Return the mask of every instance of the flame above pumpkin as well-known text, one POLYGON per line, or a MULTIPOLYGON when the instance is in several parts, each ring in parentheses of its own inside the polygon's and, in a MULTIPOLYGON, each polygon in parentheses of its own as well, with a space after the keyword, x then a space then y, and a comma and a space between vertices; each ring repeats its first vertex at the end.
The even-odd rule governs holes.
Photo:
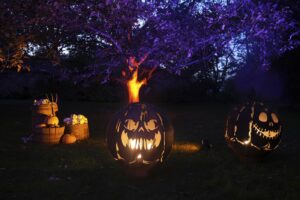
MULTIPOLYGON (((135 57, 131 56, 128 60, 128 68, 130 72, 130 76, 126 83, 127 88, 128 92, 128 97, 129 103, 136 103, 140 102, 139 95, 140 90, 142 86, 147 84, 147 80, 149 80, 150 79, 153 72, 156 68, 155 67, 150 70, 148 74, 148 77, 146 77, 141 80, 139 80, 139 67, 144 61, 147 57, 147 53, 140 61, 141 62, 137 62, 135 57)), ((125 76, 126 76, 126 72, 124 71, 122 71, 122 75, 125 76)))
POLYGON ((147 83, 147 79, 145 78, 140 81, 139 82, 138 77, 139 66, 138 64, 133 57, 130 57, 129 63, 130 62, 134 65, 132 66, 129 64, 129 69, 132 74, 132 78, 127 81, 127 86, 129 98, 129 103, 135 103, 139 102, 139 92, 142 86, 146 84, 147 83))

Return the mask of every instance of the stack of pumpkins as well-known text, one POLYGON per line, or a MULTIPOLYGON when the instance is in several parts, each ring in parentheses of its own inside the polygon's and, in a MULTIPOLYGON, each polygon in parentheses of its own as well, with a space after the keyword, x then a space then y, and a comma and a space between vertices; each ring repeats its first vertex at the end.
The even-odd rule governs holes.
POLYGON ((54 100, 50 101, 49 98, 45 99, 35 100, 33 105, 32 108, 32 123, 33 139, 35 142, 42 143, 55 144, 59 143, 61 138, 64 133, 64 131, 65 127, 59 125, 59 120, 57 116, 56 115, 57 110, 58 112, 57 97, 56 100, 54 100))
POLYGON ((32 108, 32 123, 33 141, 38 143, 51 144, 57 144, 61 142, 66 144, 70 144, 74 143, 79 140, 87 139, 89 136, 88 121, 86 117, 82 115, 78 115, 72 114, 70 118, 66 118, 64 121, 64 125, 60 126, 58 117, 56 115, 57 110, 58 112, 57 97, 55 101, 52 97, 52 101, 48 98, 46 99, 34 100, 32 108))

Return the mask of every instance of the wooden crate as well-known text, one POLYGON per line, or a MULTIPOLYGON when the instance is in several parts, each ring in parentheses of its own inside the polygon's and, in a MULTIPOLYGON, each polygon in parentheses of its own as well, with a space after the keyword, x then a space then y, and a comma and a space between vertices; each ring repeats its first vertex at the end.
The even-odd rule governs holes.
POLYGON ((65 128, 64 126, 60 127, 52 127, 34 128, 33 131, 33 140, 38 143, 51 144, 56 144, 60 143, 61 137, 63 136, 65 128))
POLYGON ((75 136, 77 140, 83 140, 88 138, 89 136, 89 128, 87 122, 86 124, 82 124, 70 125, 65 124, 66 128, 66 129, 65 133, 67 134, 71 134, 75 136))

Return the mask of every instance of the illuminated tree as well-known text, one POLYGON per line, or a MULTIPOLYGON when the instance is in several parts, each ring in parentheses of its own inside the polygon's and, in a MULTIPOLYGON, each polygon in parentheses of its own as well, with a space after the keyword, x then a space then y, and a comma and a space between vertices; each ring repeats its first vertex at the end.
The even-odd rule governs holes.
POLYGON ((192 0, 180 1, 160 1, 126 0, 120 1, 108 0, 100 2, 96 0, 79 0, 75 1, 61 0, 50 0, 46 1, 36 0, 29 0, 25 1, 6 1, 0 6, 1 34, 0 60, 2 68, 11 67, 17 67, 22 65, 24 54, 30 52, 50 58, 59 64, 63 54, 70 57, 82 53, 91 57, 93 61, 91 65, 75 70, 69 69, 70 77, 80 80, 87 80, 91 77, 100 77, 103 83, 107 82, 111 77, 120 78, 123 70, 127 76, 131 74, 126 62, 131 56, 139 60, 147 55, 141 66, 141 73, 146 72, 156 67, 179 75, 185 73, 197 79, 209 79, 221 84, 227 78, 235 74, 237 69, 249 64, 249 60, 254 59, 257 66, 262 69, 268 69, 272 59, 291 49, 295 48, 298 44, 299 31, 298 26, 292 18, 292 14, 289 8, 277 3, 251 0, 203 1, 192 0), (16 46, 22 54, 18 54, 19 65, 8 61, 10 46, 16 46))
POLYGON ((194 77, 208 76, 217 82, 222 82, 239 68, 249 64, 249 60, 254 58, 257 66, 262 69, 268 69, 272 59, 293 48, 299 44, 296 37, 299 32, 296 24, 291 17, 291 12, 288 8, 275 3, 245 0, 243 1, 200 1, 153 1, 149 3, 142 1, 108 1, 98 4, 93 1, 87 1, 77 4, 77 15, 84 13, 81 23, 85 29, 85 33, 98 38, 99 46, 97 65, 102 66, 102 71, 97 70, 91 74, 105 73, 109 79, 110 75, 118 76, 122 68, 128 70, 125 62, 131 55, 140 58, 148 55, 143 64, 145 68, 155 66, 180 75, 183 71, 191 70, 194 77))

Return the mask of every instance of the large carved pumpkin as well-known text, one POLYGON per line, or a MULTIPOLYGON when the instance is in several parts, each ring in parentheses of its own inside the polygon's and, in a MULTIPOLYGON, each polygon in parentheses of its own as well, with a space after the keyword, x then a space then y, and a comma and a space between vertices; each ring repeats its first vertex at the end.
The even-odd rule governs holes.
POLYGON ((138 103, 131 103, 115 115, 108 128, 107 133, 107 140, 109 149, 115 159, 120 160, 129 165, 136 164, 146 164, 144 165, 152 164, 163 161, 171 151, 173 140, 173 129, 169 121, 163 113, 157 111, 155 107, 151 105, 138 103))
POLYGON ((235 152, 242 156, 260 156, 265 154, 277 148, 281 140, 281 133, 282 127, 279 119, 277 114, 262 103, 260 102, 255 102, 251 103, 247 103, 239 107, 235 108, 227 120, 226 128, 225 133, 225 138, 228 143, 229 147, 235 152))

